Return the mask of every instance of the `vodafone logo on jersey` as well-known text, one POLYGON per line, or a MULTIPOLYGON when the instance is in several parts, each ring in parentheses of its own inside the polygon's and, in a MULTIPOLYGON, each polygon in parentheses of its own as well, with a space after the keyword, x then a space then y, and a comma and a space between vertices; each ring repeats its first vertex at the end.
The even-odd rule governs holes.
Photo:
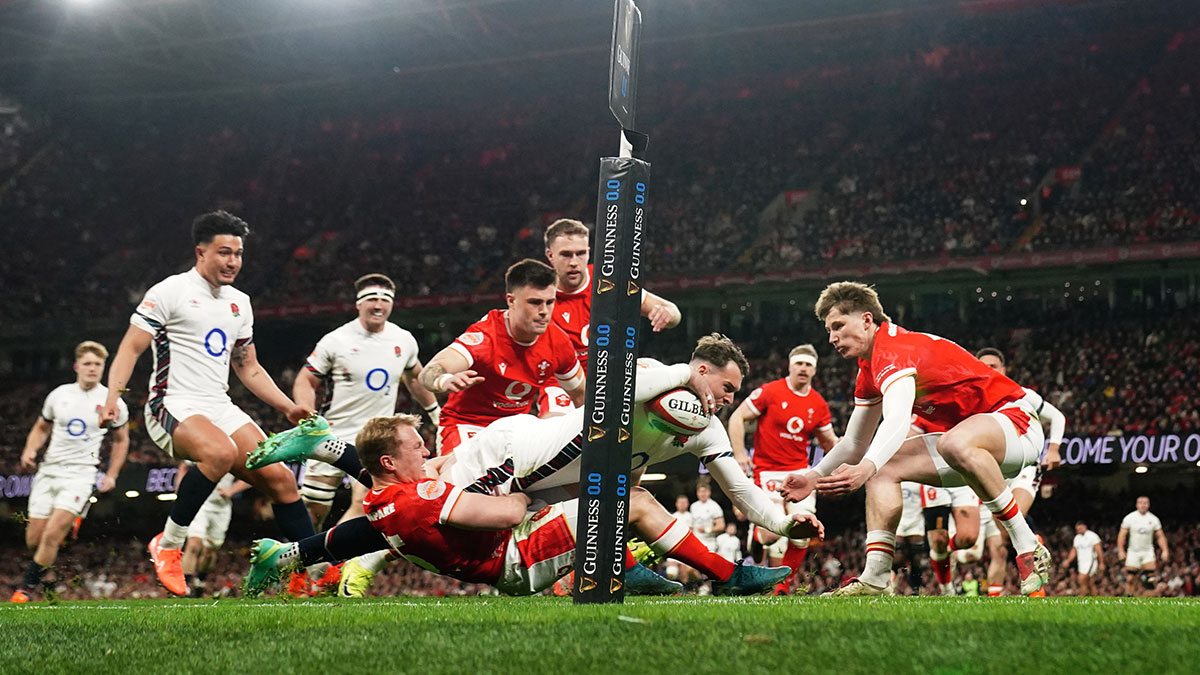
POLYGON ((788 419, 786 423, 786 428, 790 434, 799 434, 805 428, 804 419, 795 416, 788 419))

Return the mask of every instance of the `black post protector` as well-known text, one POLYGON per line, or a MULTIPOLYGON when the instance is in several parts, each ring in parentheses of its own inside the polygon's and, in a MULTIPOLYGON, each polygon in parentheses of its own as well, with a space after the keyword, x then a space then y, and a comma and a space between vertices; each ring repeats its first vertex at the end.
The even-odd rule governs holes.
POLYGON ((623 602, 632 445, 633 398, 639 342, 641 290, 641 251, 648 204, 647 191, 650 164, 632 156, 601 159, 596 236, 592 247, 593 267, 591 316, 579 506, 574 593, 575 603, 623 602))

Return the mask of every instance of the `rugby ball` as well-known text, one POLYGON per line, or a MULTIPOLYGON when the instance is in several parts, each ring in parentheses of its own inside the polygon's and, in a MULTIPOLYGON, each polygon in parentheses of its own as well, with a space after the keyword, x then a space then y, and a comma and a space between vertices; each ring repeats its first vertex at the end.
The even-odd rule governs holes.
POLYGON ((697 395, 689 389, 680 387, 668 391, 644 403, 650 425, 656 430, 676 436, 692 436, 701 432, 709 425, 710 416, 705 413, 697 395))

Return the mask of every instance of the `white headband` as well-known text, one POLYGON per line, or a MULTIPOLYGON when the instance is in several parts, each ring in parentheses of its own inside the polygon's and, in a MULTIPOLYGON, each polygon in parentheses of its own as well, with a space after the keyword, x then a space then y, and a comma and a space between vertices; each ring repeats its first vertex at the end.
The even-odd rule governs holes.
POLYGON ((367 286, 358 292, 356 298, 356 304, 363 302, 370 299, 380 298, 390 300, 394 300, 394 293, 392 290, 382 286, 367 286))
POLYGON ((804 363, 812 366, 815 368, 817 364, 817 358, 805 353, 800 353, 789 358, 789 365, 797 363, 804 363))

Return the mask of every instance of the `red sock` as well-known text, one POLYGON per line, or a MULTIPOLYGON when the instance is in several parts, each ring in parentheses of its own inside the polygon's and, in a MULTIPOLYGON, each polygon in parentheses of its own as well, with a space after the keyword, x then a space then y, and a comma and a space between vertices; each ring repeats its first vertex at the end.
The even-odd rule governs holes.
POLYGON ((637 561, 631 548, 627 544, 626 548, 626 552, 625 565, 626 569, 635 565, 637 561))
POLYGON ((673 519, 663 532, 650 543, 650 547, 662 556, 674 558, 698 570, 711 579, 722 581, 728 580, 736 567, 733 563, 710 551, 691 531, 688 526, 673 519))
POLYGON ((799 547, 789 544, 783 559, 782 564, 791 568, 792 572, 783 583, 790 585, 791 581, 801 568, 806 558, 808 547, 799 547))
POLYGON ((947 584, 951 582, 950 571, 949 558, 938 560, 931 558, 931 564, 936 578, 939 584, 947 584))

